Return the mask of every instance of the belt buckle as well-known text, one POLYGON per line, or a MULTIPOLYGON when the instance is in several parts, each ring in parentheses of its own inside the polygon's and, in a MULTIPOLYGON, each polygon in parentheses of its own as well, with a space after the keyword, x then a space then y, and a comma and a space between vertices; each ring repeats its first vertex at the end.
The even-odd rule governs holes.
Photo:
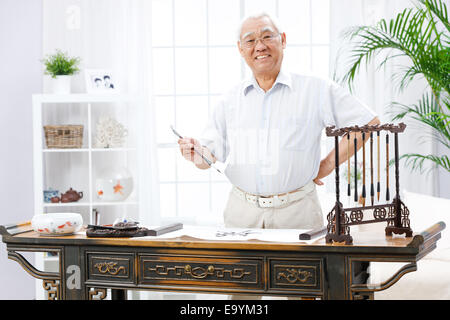
POLYGON ((258 205, 261 208, 267 208, 274 207, 274 200, 273 202, 274 197, 272 196, 268 197, 264 197, 258 196, 258 205), (261 199, 271 199, 271 204, 265 205, 261 205, 261 203, 259 201, 261 199))
POLYGON ((286 194, 282 195, 276 195, 268 197, 262 197, 258 195, 253 196, 256 197, 256 204, 259 208, 263 208, 278 207, 288 203, 289 201, 289 194, 286 194), (262 206, 260 202, 260 199, 269 199, 266 201, 271 201, 271 204, 262 206))

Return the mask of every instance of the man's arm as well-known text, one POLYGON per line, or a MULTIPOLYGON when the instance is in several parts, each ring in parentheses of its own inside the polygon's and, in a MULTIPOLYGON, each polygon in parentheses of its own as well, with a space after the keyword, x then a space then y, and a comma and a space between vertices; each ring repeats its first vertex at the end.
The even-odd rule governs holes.
MULTIPOLYGON (((319 171, 317 177, 313 180, 317 185, 321 185, 325 184, 320 180, 322 179, 330 174, 335 168, 335 149, 334 149, 321 161, 319 171)), ((346 161, 350 157, 354 154, 354 144, 353 139, 349 139, 351 140, 350 154, 347 153, 347 139, 342 139, 339 143, 339 165, 346 161)), ((362 145, 370 138, 368 134, 363 142, 362 133, 356 133, 357 143, 357 151, 362 147, 362 145)), ((367 125, 376 125, 381 123, 378 117, 373 118, 367 125)))
POLYGON ((186 137, 177 141, 180 146, 180 150, 182 155, 185 159, 194 163, 197 168, 204 170, 210 168, 210 167, 199 154, 194 151, 194 149, 201 153, 205 157, 213 163, 215 163, 216 159, 209 149, 201 145, 199 141, 192 138, 186 137))

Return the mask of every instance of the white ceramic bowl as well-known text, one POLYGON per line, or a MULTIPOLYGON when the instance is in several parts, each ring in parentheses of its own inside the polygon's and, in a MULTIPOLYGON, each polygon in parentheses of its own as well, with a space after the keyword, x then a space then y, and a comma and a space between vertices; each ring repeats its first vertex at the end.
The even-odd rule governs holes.
POLYGON ((64 235, 71 234, 79 230, 83 224, 83 220, 81 215, 77 213, 46 213, 36 215, 32 218, 31 222, 33 230, 38 233, 44 235, 64 235))

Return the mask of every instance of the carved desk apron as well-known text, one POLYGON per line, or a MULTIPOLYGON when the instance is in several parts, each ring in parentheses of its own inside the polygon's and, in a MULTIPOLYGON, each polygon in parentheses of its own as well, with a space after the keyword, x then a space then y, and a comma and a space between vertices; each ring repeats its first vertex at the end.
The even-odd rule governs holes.
POLYGON ((83 233, 61 237, 43 237, 30 230, 30 225, 0 226, 1 239, 6 245, 9 258, 18 262, 31 275, 42 280, 49 299, 105 299, 107 287, 112 289, 112 299, 126 298, 126 290, 162 290, 209 293, 284 296, 295 296, 326 299, 373 299, 373 292, 386 289, 394 284, 405 274, 417 270, 417 261, 434 249, 446 224, 439 222, 422 232, 406 238, 402 236, 386 237, 379 232, 354 233, 354 245, 326 244, 323 237, 311 243, 286 243, 255 240, 239 241, 202 240, 187 236, 172 238, 87 238, 83 233), (408 263, 387 280, 378 284, 367 284, 369 262, 403 262, 408 263), (55 252, 59 259, 59 272, 47 272, 38 270, 27 261, 20 252, 55 252))

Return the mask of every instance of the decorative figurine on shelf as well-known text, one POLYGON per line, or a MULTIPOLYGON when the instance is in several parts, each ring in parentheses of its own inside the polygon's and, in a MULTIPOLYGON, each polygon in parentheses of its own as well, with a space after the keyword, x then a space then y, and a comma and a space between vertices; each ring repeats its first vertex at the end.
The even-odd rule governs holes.
POLYGON ((133 189, 133 178, 130 173, 126 168, 122 167, 114 168, 107 168, 103 170, 99 174, 96 179, 96 192, 98 200, 107 201, 122 201, 126 200, 131 193, 133 189))
POLYGON ((121 147, 125 144, 125 139, 129 131, 120 123, 115 119, 109 116, 104 116, 99 119, 97 123, 95 140, 94 141, 94 147, 101 148, 116 148, 121 147))
MULTIPOLYGON (((370 223, 387 222, 387 226, 384 233, 388 236, 394 234, 404 234, 408 237, 412 237, 412 229, 410 228, 409 211, 400 198, 399 175, 398 133, 404 132, 406 126, 403 122, 398 125, 389 124, 370 126, 366 125, 361 127, 357 126, 337 129, 334 126, 326 128, 326 135, 335 137, 335 155, 336 195, 336 202, 334 207, 327 217, 328 222, 326 240, 327 243, 338 242, 353 243, 353 239, 350 234, 350 226, 370 223), (370 180, 370 184, 366 184, 366 149, 363 144, 362 153, 362 189, 360 194, 358 191, 357 174, 352 175, 355 179, 354 188, 354 199, 357 203, 359 198, 358 193, 362 198, 362 207, 344 208, 340 201, 339 170, 339 137, 344 135, 347 142, 347 152, 352 149, 350 145, 352 132, 355 137, 353 142, 354 154, 354 173, 358 172, 357 164, 356 133, 361 133, 363 141, 368 134, 370 141, 370 148, 369 157, 370 163, 367 169, 370 180), (374 205, 375 197, 379 202, 380 196, 380 133, 386 130, 386 187, 385 191, 386 201, 390 201, 389 182, 389 133, 394 133, 395 179, 395 195, 392 203, 378 204, 374 205), (374 154, 373 147, 374 133, 377 137, 377 184, 374 183, 374 154), (364 221, 364 210, 370 210, 373 214, 373 219, 364 221), (366 205, 366 199, 370 197, 371 205, 366 205)), ((347 195, 351 196, 351 183, 348 179, 348 186, 347 195)), ((348 167, 350 171, 350 156, 347 157, 348 167)), ((346 175, 349 180, 351 175, 346 175)))

